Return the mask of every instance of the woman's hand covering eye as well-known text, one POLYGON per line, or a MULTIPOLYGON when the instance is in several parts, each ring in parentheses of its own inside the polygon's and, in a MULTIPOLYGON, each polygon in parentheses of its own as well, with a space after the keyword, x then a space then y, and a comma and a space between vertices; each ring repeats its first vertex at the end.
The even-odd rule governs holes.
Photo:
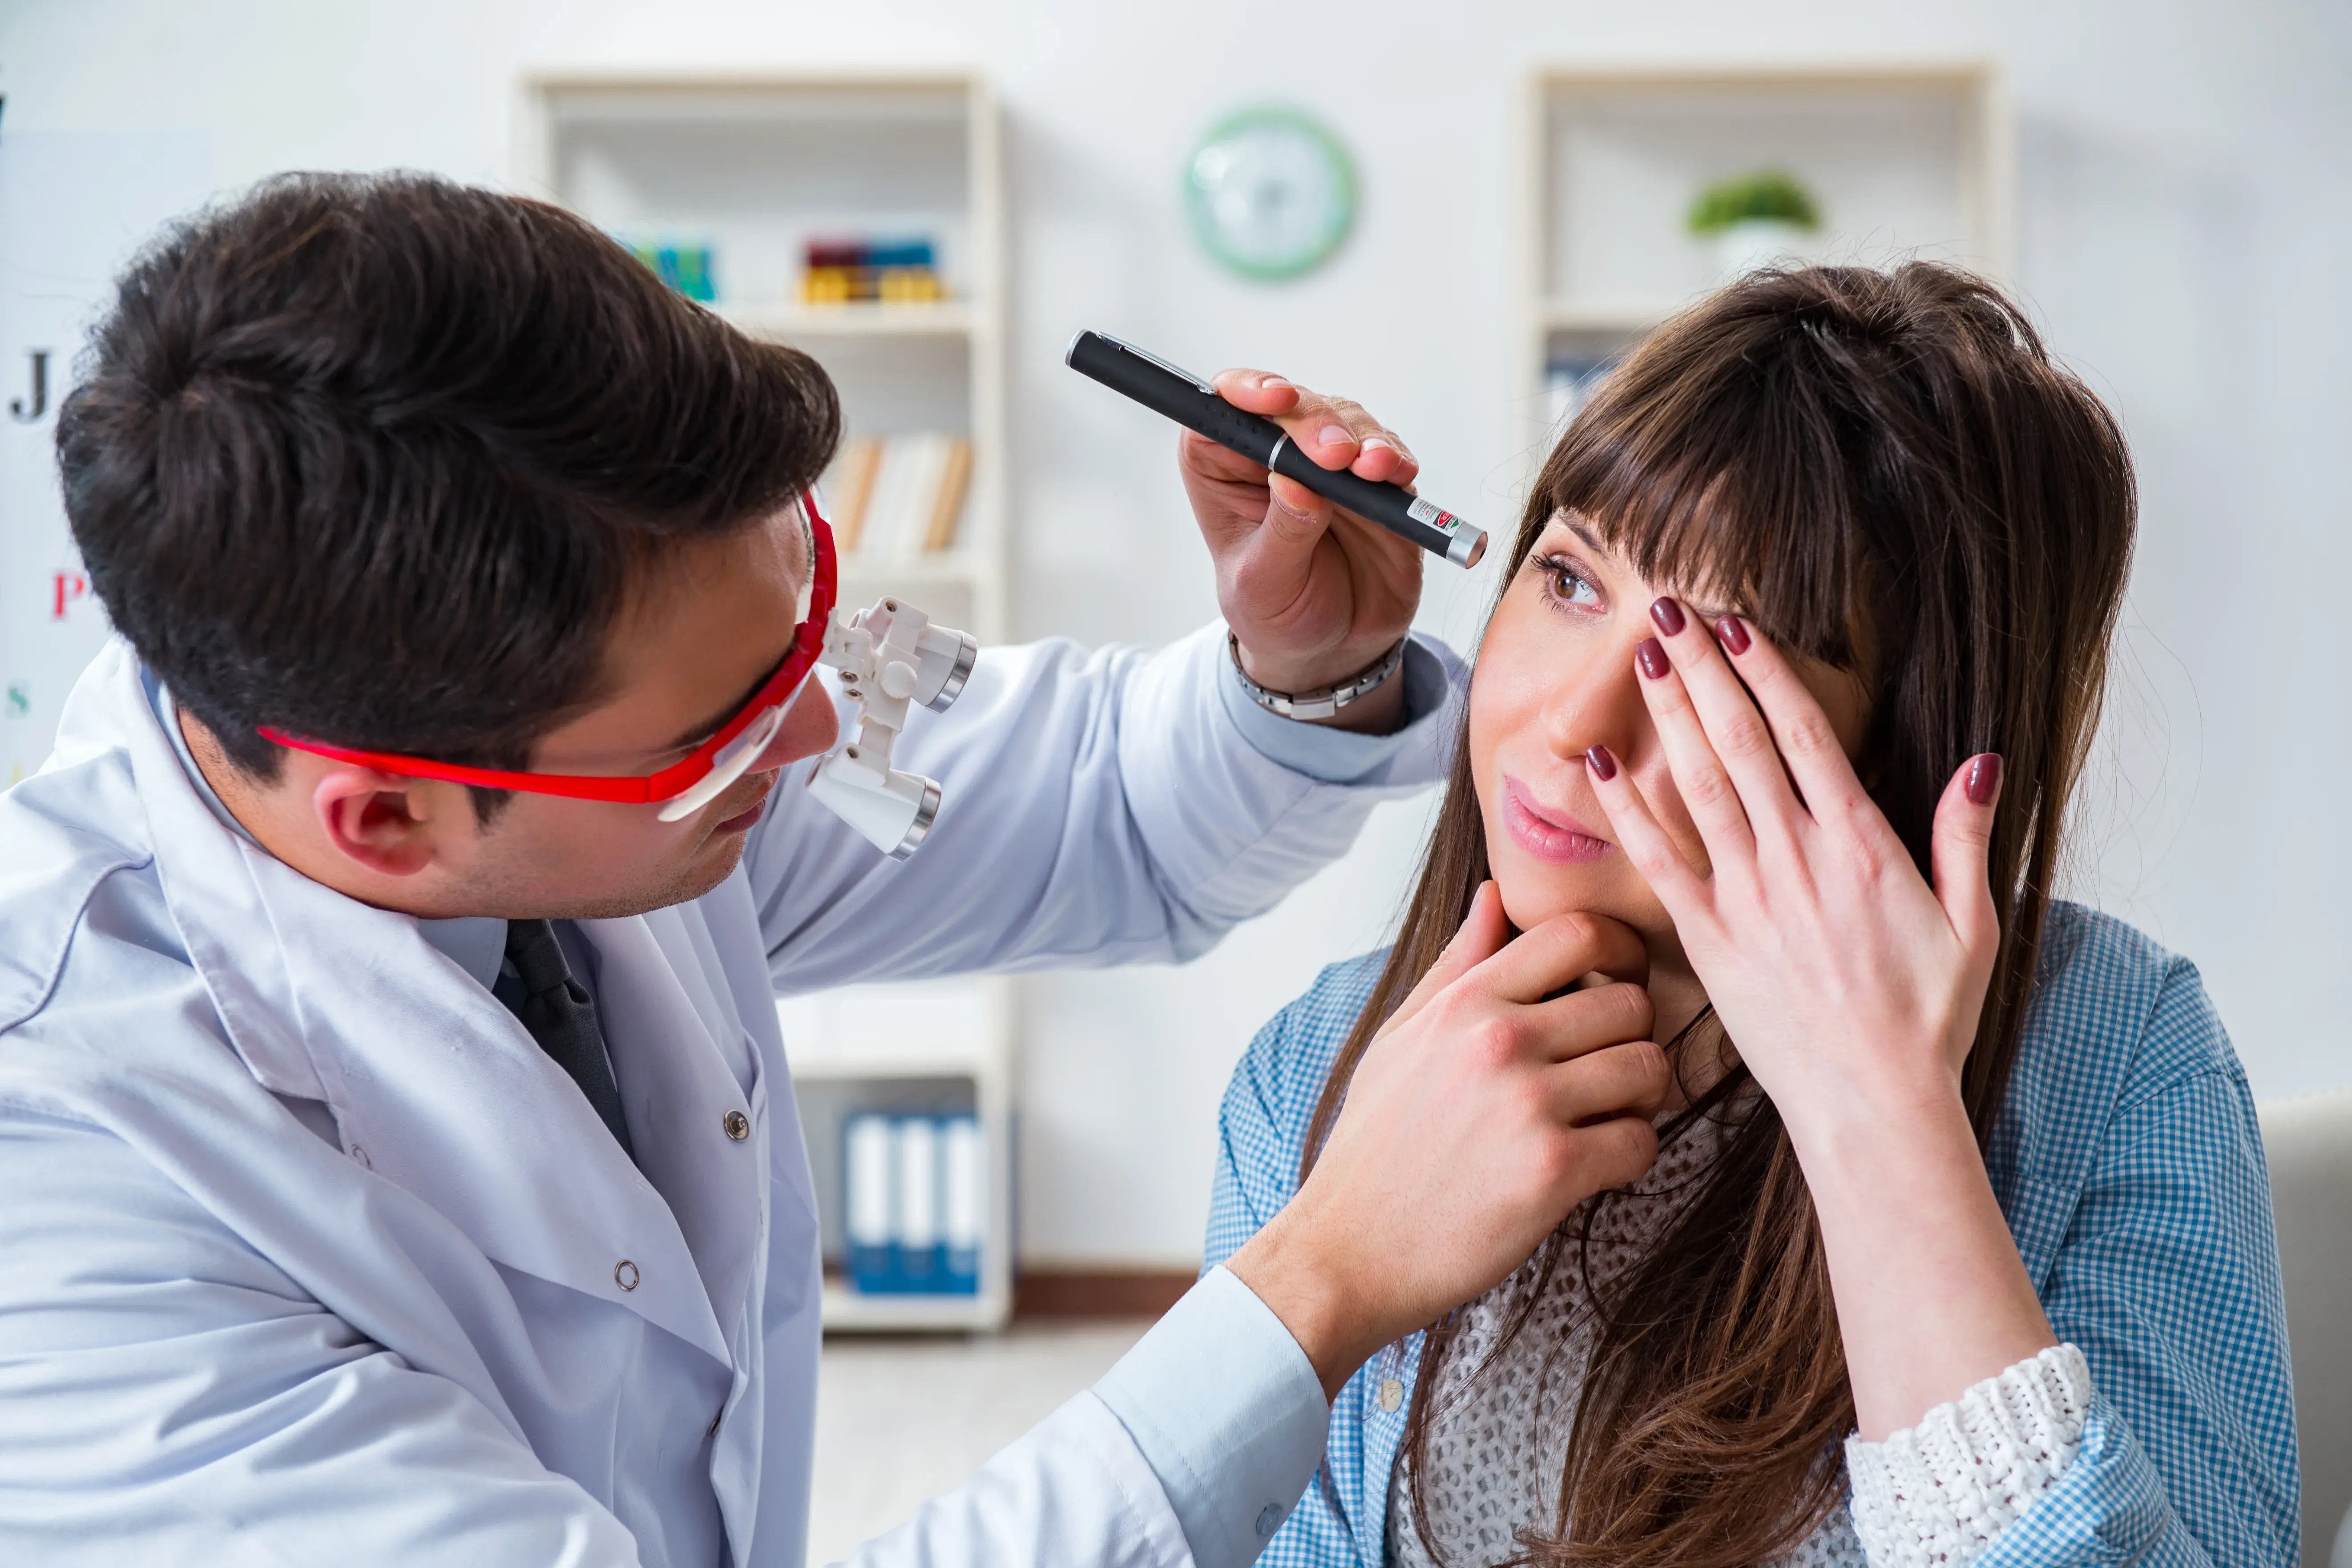
POLYGON ((1709 866, 1695 868, 1660 827, 1631 774, 1603 752, 1589 760, 1593 784, 1625 852, 1664 904, 1693 967, 1744 1061, 1797 1134, 1812 1110, 1861 1098, 1874 1103, 1915 1102, 1957 1092, 1959 1070, 1974 1038, 2000 937, 1986 868, 2000 762, 1990 753, 1966 760, 1948 782, 1933 823, 1932 888, 1859 780, 1823 709, 1780 653, 1740 619, 1726 617, 1716 636, 1670 599, 1653 611, 1661 633, 1638 656, 1641 685, 1675 786, 1704 844, 1709 866))
POLYGON ((1741 620, 1727 616, 1712 635, 1672 599, 1652 609, 1661 635, 1637 649, 1638 678, 1675 787, 1701 838, 1708 866, 1694 868, 1658 825, 1630 771, 1596 747, 1588 766, 1619 842, 1665 907, 1686 955, 1740 1058, 1777 1109, 1802 1168, 1820 1225, 1860 1435, 1875 1442, 2056 1342, 1993 1193, 1960 1092, 1960 1071, 1973 1043, 2000 937, 1987 862, 2000 781, 2000 758, 1988 752, 1963 761, 1941 795, 1931 831, 1931 886, 1860 782, 1823 710, 1784 658, 1741 620))

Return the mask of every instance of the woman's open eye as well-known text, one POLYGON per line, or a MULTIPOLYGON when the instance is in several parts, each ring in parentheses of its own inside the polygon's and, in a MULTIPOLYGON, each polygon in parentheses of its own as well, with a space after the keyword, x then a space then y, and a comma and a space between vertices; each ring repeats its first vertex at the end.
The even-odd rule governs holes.
POLYGON ((1559 605, 1579 607, 1598 605, 1601 602, 1600 590, 1580 564, 1566 557, 1556 555, 1538 557, 1536 564, 1543 582, 1546 597, 1559 605))

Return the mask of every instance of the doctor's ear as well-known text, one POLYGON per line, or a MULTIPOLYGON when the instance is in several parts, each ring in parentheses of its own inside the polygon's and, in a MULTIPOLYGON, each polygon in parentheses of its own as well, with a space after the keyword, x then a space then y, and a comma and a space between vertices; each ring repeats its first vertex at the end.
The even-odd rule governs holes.
POLYGON ((328 840, 337 850, 367 869, 382 875, 405 877, 424 870, 435 858, 438 813, 446 813, 450 803, 442 797, 454 794, 458 810, 471 815, 461 786, 439 785, 355 766, 338 765, 320 778, 310 793, 313 810, 328 840))

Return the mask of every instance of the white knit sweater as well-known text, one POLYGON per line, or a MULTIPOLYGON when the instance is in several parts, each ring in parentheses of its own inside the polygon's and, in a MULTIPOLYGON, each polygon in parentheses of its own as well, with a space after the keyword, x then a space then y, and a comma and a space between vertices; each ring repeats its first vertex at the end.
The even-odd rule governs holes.
MULTIPOLYGON (((2061 1344, 1989 1379, 1879 1444, 1849 1437, 1843 1456, 1851 1498, 1774 1568, 1922 1568, 1966 1563, 1979 1555, 2062 1474, 2078 1448, 2091 1384, 2081 1352, 2061 1344)), ((1432 1531, 1447 1568, 1480 1568, 1520 1555, 1517 1532, 1554 1528, 1568 1435, 1595 1336, 1582 1268, 1566 1258, 1522 1331, 1496 1353, 1507 1309, 1533 1283, 1533 1261, 1468 1309, 1437 1384, 1423 1485, 1432 1531)), ((1725 1136, 1722 1126, 1704 1121, 1668 1145, 1643 1181, 1601 1207, 1589 1239, 1591 1278, 1604 1290, 1664 1234, 1725 1136)), ((1386 1536, 1388 1560, 1402 1568, 1435 1568, 1412 1519, 1408 1463, 1401 1460, 1391 1478, 1386 1536)))

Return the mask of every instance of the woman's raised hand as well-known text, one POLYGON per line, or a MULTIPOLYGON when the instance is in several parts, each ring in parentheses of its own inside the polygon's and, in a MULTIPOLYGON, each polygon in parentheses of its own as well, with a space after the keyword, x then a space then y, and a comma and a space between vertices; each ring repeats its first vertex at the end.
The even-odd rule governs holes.
POLYGON ((1664 1055, 1652 1041, 1646 952, 1635 933, 1615 921, 1581 913, 1557 917, 1512 940, 1499 896, 1487 883, 1450 947, 1375 1037, 1350 1079, 1341 1113, 1300 1191, 1228 1264, 1275 1310, 1303 1345, 1329 1394, 1374 1350, 1484 1292, 1528 1258, 1545 1236, 1585 1196, 1636 1179, 1655 1158, 1654 1116, 1669 1087, 1664 1055), (1581 977, 1598 973, 1609 981, 1559 994, 1581 977))
POLYGON ((1987 752, 1963 762, 1946 787, 1932 826, 1932 888, 1857 776, 1822 707, 1781 654, 1737 616, 1710 631, 1670 597, 1652 606, 1659 634, 1636 652, 1642 687, 1678 793, 1704 845, 1707 865, 1693 866, 1656 821, 1633 780, 1600 747, 1587 764, 1620 844, 1671 915, 1688 960, 1741 1056, 1801 1144, 1818 1115, 1860 1111, 1878 1117, 1957 1099, 1960 1068, 1974 1038, 2000 937, 1986 861, 2000 774, 2000 757, 1987 752))
POLYGON ((1931 887, 1856 776, 1823 710, 1780 654, 1736 616, 1709 632, 1673 599, 1660 599, 1651 612, 1661 635, 1637 648, 1640 681, 1675 783, 1704 846, 1706 866, 1686 860, 1617 760, 1596 747, 1587 763, 1619 842, 1670 914, 1685 952, 1744 1062, 1773 1102, 1796 1149, 1821 1227, 1861 1435, 1876 1441, 2055 1342, 1993 1194, 1959 1089, 2000 941, 1986 862, 2001 766, 1990 752, 1967 759, 1946 786, 1931 827, 1931 887))

